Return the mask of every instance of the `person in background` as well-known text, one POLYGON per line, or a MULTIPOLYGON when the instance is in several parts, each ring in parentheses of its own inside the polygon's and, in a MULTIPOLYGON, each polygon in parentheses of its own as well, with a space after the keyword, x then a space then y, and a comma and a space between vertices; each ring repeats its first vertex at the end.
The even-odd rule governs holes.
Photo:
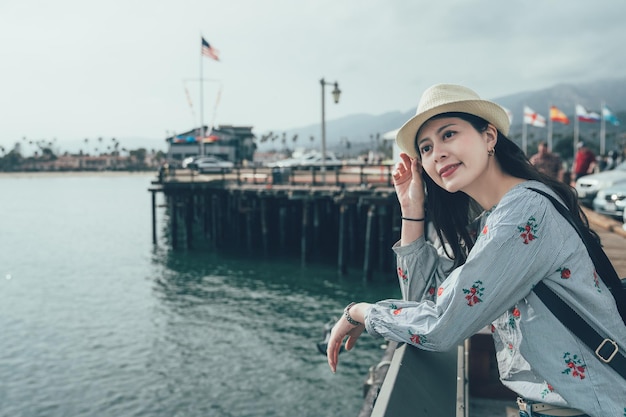
POLYGON ((550 152, 546 143, 542 141, 538 145, 538 152, 530 157, 530 163, 534 165, 539 171, 556 179, 562 180, 562 165, 560 157, 557 154, 550 152))
POLYGON ((574 157, 573 169, 574 177, 574 181, 578 180, 581 177, 593 173, 596 163, 596 156, 590 149, 585 146, 584 142, 579 142, 577 145, 577 151, 574 157))
MULTIPOLYGON (((327 359, 332 372, 336 372, 339 352, 344 340, 346 349, 351 350, 364 330, 372 336, 407 343, 424 350, 445 351, 452 349, 486 326, 490 327, 496 347, 500 377, 503 384, 520 395, 520 416, 623 416, 626 409, 626 380, 600 359, 562 324, 531 290, 541 280, 566 301, 593 327, 600 328, 619 345, 620 352, 626 349, 626 329, 610 291, 597 275, 585 245, 568 222, 548 199, 530 188, 540 190, 556 198, 570 210, 580 227, 589 231, 586 219, 570 186, 538 171, 515 143, 508 139, 509 121, 506 111, 495 103, 481 99, 475 92, 462 86, 441 83, 428 89, 422 95, 415 116, 404 124, 395 139, 402 152, 393 177, 402 217, 400 240, 393 247, 397 260, 397 272, 402 294, 402 300, 350 303, 332 329, 328 342, 327 359), (424 237, 427 215, 443 244, 441 253, 424 237)), ((437 376, 416 375, 417 379, 437 376)))
POLYGON ((606 156, 605 161, 605 165, 603 170, 611 170, 615 168, 616 164, 616 152, 612 150, 611 149, 606 156))

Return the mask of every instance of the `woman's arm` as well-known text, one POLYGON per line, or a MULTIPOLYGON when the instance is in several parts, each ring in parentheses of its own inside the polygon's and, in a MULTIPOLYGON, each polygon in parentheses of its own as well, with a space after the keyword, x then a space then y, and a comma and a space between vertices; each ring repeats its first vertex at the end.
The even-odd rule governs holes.
POLYGON ((412 159, 405 153, 400 154, 401 161, 397 163, 393 176, 395 190, 400 206, 402 218, 401 245, 406 245, 414 241, 424 235, 425 213, 424 206, 425 196, 424 187, 421 174, 422 170, 421 164, 417 158, 412 159))

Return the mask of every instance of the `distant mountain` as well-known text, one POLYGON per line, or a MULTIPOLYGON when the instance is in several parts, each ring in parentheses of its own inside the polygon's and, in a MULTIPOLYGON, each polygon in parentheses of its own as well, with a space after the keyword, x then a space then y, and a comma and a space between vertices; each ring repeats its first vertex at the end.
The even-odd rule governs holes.
POLYGON ((580 104, 591 110, 599 112, 603 101, 615 112, 626 111, 626 78, 604 80, 577 85, 567 84, 560 84, 546 89, 519 93, 497 98, 491 100, 509 109, 513 114, 513 125, 521 125, 523 114, 523 106, 526 105, 547 118, 550 105, 555 105, 570 117, 574 115, 574 105, 580 104))
MULTIPOLYGON (((591 110, 599 112, 603 100, 623 123, 620 127, 607 126, 607 133, 626 130, 626 78, 615 78, 580 84, 560 84, 541 90, 522 92, 495 98, 487 98, 510 110, 514 116, 511 131, 511 139, 521 136, 524 104, 548 119, 550 105, 555 105, 570 118, 570 126, 554 124, 555 137, 573 136, 574 108, 576 104, 580 104, 591 110)), ((404 112, 390 112, 379 115, 359 114, 326 121, 326 139, 327 149, 341 153, 346 151, 346 141, 350 142, 352 154, 361 149, 371 148, 376 138, 398 128, 406 121, 415 114, 415 107, 404 112)), ((285 146, 280 140, 259 142, 259 149, 264 150, 288 148, 319 147, 320 123, 285 131, 285 146), (293 141, 293 136, 297 134, 297 141, 293 141)), ((592 132, 599 130, 599 124, 581 124, 581 140, 587 135, 598 136, 592 132)), ((530 139, 536 141, 545 138, 547 129, 531 128, 530 139)))

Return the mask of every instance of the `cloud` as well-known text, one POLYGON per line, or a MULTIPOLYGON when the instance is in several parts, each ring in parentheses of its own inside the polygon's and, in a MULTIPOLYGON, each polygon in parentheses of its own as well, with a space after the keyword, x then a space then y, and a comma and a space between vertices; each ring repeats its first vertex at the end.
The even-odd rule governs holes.
POLYGON ((555 0, 535 5, 527 2, 463 1, 430 2, 369 0, 298 2, 287 0, 234 0, 161 2, 112 0, 105 3, 87 4, 78 0, 60 0, 49 4, 25 0, 0 4, 0 34, 6 45, 0 70, 0 110, 4 122, 0 126, 0 144, 9 146, 21 137, 72 139, 91 137, 146 137, 161 142, 167 132, 188 130, 200 122, 200 63, 204 79, 204 123, 251 125, 257 133, 319 123, 321 116, 321 91, 319 80, 338 81, 343 92, 339 105, 326 96, 328 120, 359 113, 379 114, 414 109, 422 90, 437 82, 465 83, 487 99, 565 82, 578 83, 621 74, 626 58, 620 52, 626 29, 620 20, 626 10, 626 3, 605 0, 589 8, 574 7, 565 0, 555 0), (221 62, 200 58, 200 34, 220 51, 221 62), (191 96, 193 108, 189 107, 185 87, 191 96), (215 106, 220 85, 222 89, 220 102, 215 106))

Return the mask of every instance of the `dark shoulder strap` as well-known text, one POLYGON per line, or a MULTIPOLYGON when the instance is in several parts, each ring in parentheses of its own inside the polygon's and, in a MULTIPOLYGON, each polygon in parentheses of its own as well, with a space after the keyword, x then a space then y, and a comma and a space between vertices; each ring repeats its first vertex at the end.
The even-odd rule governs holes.
MULTIPOLYGON (((590 348, 602 362, 606 363, 626 380, 626 357, 620 352, 616 342, 602 336, 581 317, 576 311, 553 291, 541 280, 532 290, 551 311, 567 328, 590 348)), ((626 305, 622 284, 616 272, 599 243, 588 231, 584 230, 574 219, 570 211, 554 197, 544 191, 529 187, 528 188, 548 198, 554 206, 578 233, 585 245, 597 271, 612 292, 623 320, 626 325, 626 311, 622 311, 626 305)))
POLYGON ((585 320, 542 281, 541 281, 532 289, 541 300, 551 311, 567 328, 590 348, 602 362, 606 363, 626 380, 626 358, 619 350, 617 343, 610 339, 602 337, 595 329, 588 324, 585 320))
MULTIPOLYGON (((604 282, 614 295, 621 290, 622 284, 618 275, 600 244, 587 230, 582 230, 580 222, 575 221, 570 211, 561 203, 551 195, 541 190, 530 187, 527 188, 540 194, 549 199, 560 213, 572 226, 581 238, 584 243, 597 271, 604 282)), ((622 314, 623 318, 626 315, 622 314)))

